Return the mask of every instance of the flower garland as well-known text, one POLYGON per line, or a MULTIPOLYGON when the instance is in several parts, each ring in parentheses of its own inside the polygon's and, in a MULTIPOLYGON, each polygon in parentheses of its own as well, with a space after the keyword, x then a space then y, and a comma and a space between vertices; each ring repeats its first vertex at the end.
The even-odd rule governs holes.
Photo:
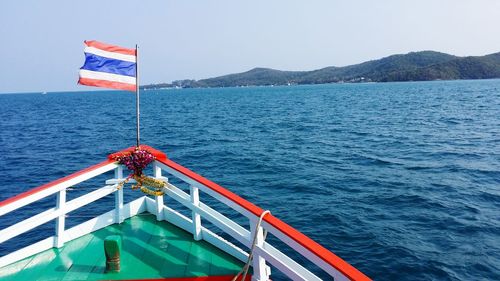
POLYGON ((144 193, 155 196, 160 196, 164 194, 163 189, 167 185, 163 181, 144 175, 143 171, 149 164, 155 160, 155 156, 145 150, 141 150, 140 148, 136 148, 134 151, 123 153, 119 155, 114 156, 113 160, 117 161, 118 163, 126 166, 132 173, 122 182, 118 184, 118 189, 122 188, 131 178, 135 179, 138 184, 132 185, 132 189, 140 189, 144 193))

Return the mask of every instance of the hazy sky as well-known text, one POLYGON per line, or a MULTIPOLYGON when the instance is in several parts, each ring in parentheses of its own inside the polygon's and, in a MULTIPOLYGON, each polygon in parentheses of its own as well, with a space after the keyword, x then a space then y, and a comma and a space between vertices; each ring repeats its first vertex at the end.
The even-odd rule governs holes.
POLYGON ((198 79, 245 71, 255 67, 267 67, 284 70, 309 70, 332 66, 349 65, 398 53, 425 50, 434 50, 461 56, 486 54, 500 51, 500 1, 496 0, 387 0, 343 1, 329 0, 319 1, 263 0, 241 1, 232 0, 218 1, 143 1, 27 1, 2 1, 0 8, 0 93, 9 92, 87 90, 91 88, 76 85, 78 69, 84 63, 83 41, 92 39, 133 48, 138 43, 140 48, 141 84, 156 83, 188 78, 198 79))

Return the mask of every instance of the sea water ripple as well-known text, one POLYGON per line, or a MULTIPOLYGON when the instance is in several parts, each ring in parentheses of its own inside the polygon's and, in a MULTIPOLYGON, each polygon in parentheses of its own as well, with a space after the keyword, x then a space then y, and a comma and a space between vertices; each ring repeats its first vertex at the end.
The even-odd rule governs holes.
MULTIPOLYGON (((376 280, 500 280, 500 80, 445 81, 375 84, 346 84, 305 86, 167 90, 147 91, 142 94, 142 141, 166 152, 170 158, 239 194, 292 225, 376 280)), ((134 96, 128 92, 96 92, 0 95, 0 164, 3 180, 0 199, 4 199, 102 160, 109 153, 134 144, 134 96)), ((29 236, 0 247, 3 254, 19 243, 36 240, 53 230, 52 224, 29 236)), ((15 215, 0 220, 1 227, 11 224, 19 217, 15 215)), ((18 216, 34 214, 41 210, 30 207, 18 216)), ((280 280, 284 277, 274 271, 272 280, 280 280)), ((40 208, 54 206, 52 201, 43 203, 40 208)), ((311 270, 324 274, 312 265, 311 270)))

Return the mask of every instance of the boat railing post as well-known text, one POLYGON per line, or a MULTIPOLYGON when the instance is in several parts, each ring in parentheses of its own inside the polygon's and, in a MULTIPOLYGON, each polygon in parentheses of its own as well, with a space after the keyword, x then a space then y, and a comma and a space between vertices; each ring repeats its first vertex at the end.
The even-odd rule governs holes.
MULTIPOLYGON (((162 195, 160 196, 156 196, 155 200, 156 206, 156 215, 157 221, 159 221, 163 220, 163 215, 164 199, 162 195)), ((161 167, 158 165, 157 166, 156 160, 153 164, 153 176, 156 178, 160 178, 162 175, 161 167)))
MULTIPOLYGON (((270 272, 269 271, 270 267, 266 265, 266 261, 259 253, 254 251, 252 260, 253 272, 252 281, 269 281, 270 272)), ((258 218, 256 219, 250 219, 250 227, 251 233, 250 237, 254 237, 256 231, 258 231, 256 238, 256 247, 263 247, 264 243, 264 237, 263 228, 259 226, 259 229, 256 229, 257 222, 258 218)))
POLYGON ((59 213, 59 215, 56 220, 55 232, 54 247, 61 248, 64 244, 65 219, 65 213, 66 193, 66 189, 63 189, 57 193, 56 209, 59 213))
MULTIPOLYGON (((123 218, 123 207, 124 203, 123 196, 123 187, 122 187, 115 192, 115 223, 122 223, 124 219, 123 218)), ((115 174, 115 178, 118 179, 123 180, 123 167, 124 166, 120 165, 114 170, 115 174)))
MULTIPOLYGON (((201 217, 199 213, 193 207, 192 214, 193 230, 193 234, 194 240, 198 241, 202 239, 201 226, 201 217)), ((199 189, 195 186, 191 185, 190 188, 190 196, 192 205, 198 207, 200 203, 199 196, 199 189)))

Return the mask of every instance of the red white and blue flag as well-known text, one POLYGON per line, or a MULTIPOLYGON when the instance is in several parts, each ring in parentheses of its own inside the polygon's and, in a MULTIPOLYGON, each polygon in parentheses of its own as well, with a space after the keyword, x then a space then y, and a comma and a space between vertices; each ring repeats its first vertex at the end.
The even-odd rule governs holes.
POLYGON ((78 84, 84 85, 134 91, 136 90, 136 71, 137 61, 136 50, 107 44, 92 40, 92 41, 84 41, 85 47, 84 51, 85 55, 85 64, 80 68, 78 84))

